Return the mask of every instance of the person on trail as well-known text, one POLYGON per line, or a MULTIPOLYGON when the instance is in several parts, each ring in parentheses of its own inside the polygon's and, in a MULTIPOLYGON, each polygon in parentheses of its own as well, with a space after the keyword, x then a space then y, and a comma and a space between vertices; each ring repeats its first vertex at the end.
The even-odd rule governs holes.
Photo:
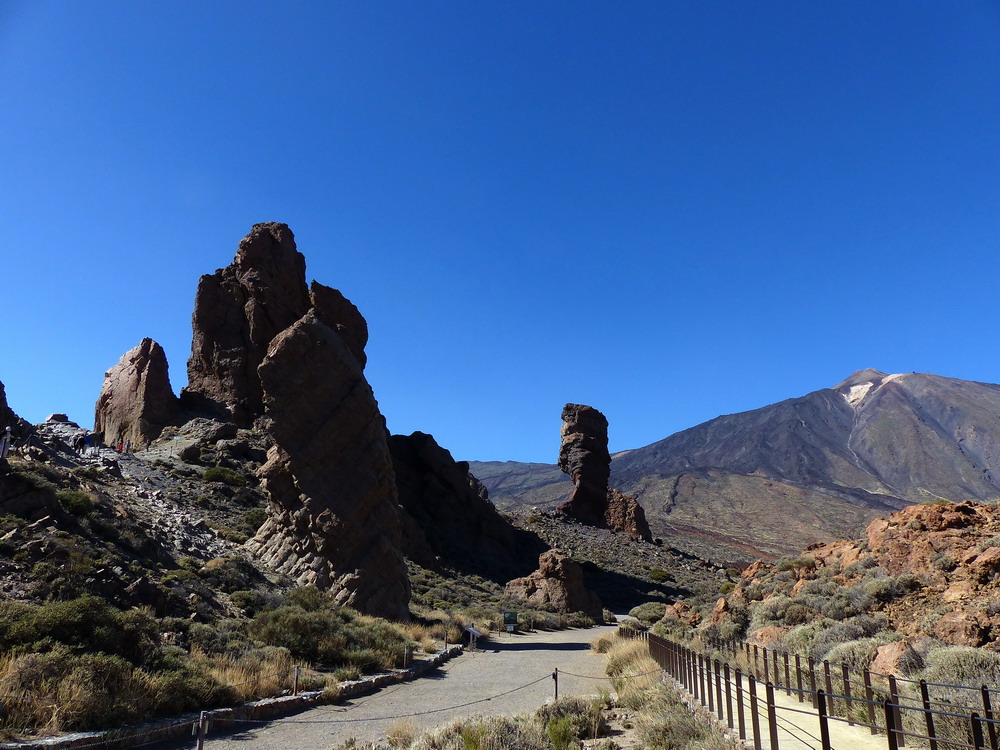
POLYGON ((84 454, 87 455, 91 454, 91 436, 89 432, 84 434, 84 454))
POLYGON ((7 425, 4 435, 0 439, 0 459, 5 459, 8 455, 13 440, 11 427, 7 425))
POLYGON ((128 440, 125 443, 125 453, 130 453, 131 451, 131 442, 132 441, 128 440))
POLYGON ((117 450, 118 454, 123 452, 124 445, 122 441, 119 441, 117 445, 117 450))

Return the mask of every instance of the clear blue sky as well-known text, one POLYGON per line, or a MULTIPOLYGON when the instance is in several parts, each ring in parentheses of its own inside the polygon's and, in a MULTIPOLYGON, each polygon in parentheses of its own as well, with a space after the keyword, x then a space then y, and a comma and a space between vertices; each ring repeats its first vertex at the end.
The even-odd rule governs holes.
POLYGON ((34 422, 57 410, 89 427, 104 371, 147 335, 166 347, 175 391, 184 385, 197 277, 230 263, 239 240, 256 221, 284 221, 293 228, 311 277, 342 290, 365 314, 370 328, 368 375, 392 432, 428 431, 459 458, 555 461, 561 408, 568 401, 592 404, 609 415, 612 451, 641 446, 696 423, 832 385, 858 368, 913 371, 1000 382, 996 332, 1000 327, 1000 2, 978 1, 696 2, 139 2, 0 0, 0 288, 4 292, 0 372, 12 408, 34 422))

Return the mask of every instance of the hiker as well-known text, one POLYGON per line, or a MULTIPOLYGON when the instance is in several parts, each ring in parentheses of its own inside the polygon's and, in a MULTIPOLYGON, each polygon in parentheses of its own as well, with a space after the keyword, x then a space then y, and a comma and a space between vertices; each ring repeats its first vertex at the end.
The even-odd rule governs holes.
POLYGON ((131 442, 132 441, 128 440, 125 443, 125 453, 130 453, 131 451, 131 442))
POLYGON ((85 433, 84 438, 84 455, 90 455, 92 451, 91 450, 91 437, 90 433, 85 433))
POLYGON ((13 440, 11 427, 7 426, 4 434, 2 438, 0 438, 0 459, 5 459, 8 455, 13 440))

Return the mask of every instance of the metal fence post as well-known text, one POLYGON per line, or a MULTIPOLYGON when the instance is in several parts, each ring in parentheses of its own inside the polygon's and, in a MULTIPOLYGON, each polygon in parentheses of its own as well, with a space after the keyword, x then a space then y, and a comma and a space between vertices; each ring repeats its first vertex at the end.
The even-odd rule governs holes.
POLYGON ((714 710, 713 690, 712 677, 712 667, 711 660, 706 656, 703 662, 703 666, 705 677, 705 684, 707 695, 707 708, 711 714, 714 710))
POLYGON ((809 671, 810 691, 811 700, 814 709, 817 708, 816 697, 817 688, 816 683, 815 664, 811 656, 808 660, 809 671))
POLYGON ((788 651, 783 652, 784 670, 784 680, 786 693, 790 698, 791 694, 791 689, 790 668, 788 651))
POLYGON ((745 718, 743 697, 742 680, 743 676, 741 670, 735 669, 736 691, 736 698, 738 725, 738 735, 741 740, 746 740, 746 735, 745 718))
POLYGON ((931 711, 928 686, 925 679, 921 679, 919 683, 920 687, 921 700, 924 713, 930 750, 937 750, 936 736, 933 715, 931 711))
POLYGON ((823 690, 819 690, 816 694, 816 701, 820 732, 821 750, 831 750, 830 737, 829 731, 827 697, 823 690))
POLYGON ((716 687, 716 703, 717 715, 720 721, 723 720, 724 716, 722 701, 721 667, 719 660, 714 660, 714 668, 716 687))
POLYGON ((845 711, 848 721, 849 727, 854 725, 852 717, 853 704, 851 691, 851 687, 849 673, 849 668, 846 663, 842 663, 841 668, 843 685, 845 700, 845 711))
POLYGON ((990 689, 984 684, 981 688, 981 693, 984 712, 984 716, 987 721, 987 731, 991 750, 998 750, 997 741, 997 733, 995 724, 993 722, 994 718, 991 704, 990 689))
POLYGON ((768 723, 770 748, 778 748, 777 721, 776 714, 777 710, 774 698, 774 686, 770 683, 766 683, 766 694, 768 710, 768 723))
MULTIPOLYGON (((890 674, 888 678, 893 714, 893 723, 896 729, 901 732, 902 728, 902 718, 897 683, 894 675, 890 674)), ((897 736, 897 743, 898 747, 905 747, 905 735, 899 733, 897 736)))
POLYGON ((866 668, 863 672, 863 681, 865 689, 865 697, 868 702, 867 706, 869 721, 871 725, 870 732, 874 736, 877 732, 876 726, 877 726, 874 701, 874 694, 872 688, 870 671, 866 668))
POLYGON ((558 692, 558 668, 555 668, 552 674, 552 678, 554 682, 554 700, 557 701, 559 697, 558 692))
POLYGON ((770 681, 768 659, 768 651, 766 647, 762 647, 763 675, 763 681, 766 682, 770 681))
POLYGON ((888 750, 898 750, 896 718, 896 707, 891 703, 889 699, 883 701, 884 714, 885 718, 888 750))
MULTIPOLYGON (((828 660, 823 660, 825 692, 828 697, 833 693, 830 665, 828 660)), ((827 709, 829 713, 835 713, 835 708, 833 698, 828 698, 827 709)))
POLYGON ((731 675, 728 661, 723 665, 725 682, 726 710, 727 722, 729 729, 733 729, 734 725, 732 706, 731 675))
POLYGON ((198 730, 197 739, 197 750, 203 750, 205 737, 207 730, 207 720, 205 711, 201 711, 199 716, 197 732, 198 730))
POLYGON ((800 703, 804 702, 804 698, 802 690, 802 681, 801 662, 800 655, 796 653, 795 658, 796 682, 796 686, 798 693, 798 700, 800 703))
POLYGON ((979 715, 973 711, 969 717, 973 742, 974 747, 978 750, 985 750, 985 744, 979 715))
POLYGON ((749 691, 751 715, 751 724, 753 732, 753 738, 754 750, 762 750, 756 689, 756 679, 752 676, 749 680, 749 691))
POLYGON ((295 666, 293 670, 293 674, 292 695, 298 695, 298 691, 299 679, 301 673, 301 669, 299 666, 295 666))

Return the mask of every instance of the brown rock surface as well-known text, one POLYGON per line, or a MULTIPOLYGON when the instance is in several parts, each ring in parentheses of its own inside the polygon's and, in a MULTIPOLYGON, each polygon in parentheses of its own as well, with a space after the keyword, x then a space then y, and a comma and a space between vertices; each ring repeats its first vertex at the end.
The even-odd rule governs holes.
POLYGON ((608 452, 608 423, 606 417, 598 410, 586 405, 566 404, 562 412, 561 443, 558 464, 560 469, 571 477, 575 487, 569 498, 557 507, 564 513, 594 525, 603 525, 607 505, 608 480, 610 475, 610 456, 608 452))
POLYGON ((426 567, 436 568, 438 559, 453 570, 503 581, 530 572, 545 546, 536 536, 514 528, 495 509, 481 484, 470 474, 468 462, 456 462, 448 450, 438 445, 433 436, 420 432, 408 436, 392 435, 389 442, 403 524, 403 550, 406 557, 426 567))
POLYGON ((653 538, 643 510, 634 497, 622 493, 614 489, 608 489, 607 494, 607 507, 605 513, 605 523, 609 528, 627 533, 631 537, 651 542, 653 538))
POLYGON ((876 654, 869 668, 875 672, 886 675, 890 674, 897 675, 902 673, 902 664, 917 664, 922 663, 922 659, 907 640, 903 640, 886 644, 878 647, 876 654))
POLYGON ((363 369, 368 361, 364 350, 368 340, 368 329, 366 321, 355 305, 338 290, 313 281, 310 286, 309 297, 312 305, 320 319, 338 333, 363 369))
POLYGON ((581 611, 597 619, 602 617, 602 605, 600 599, 583 584, 583 569, 559 550, 553 549, 542 554, 539 559, 539 569, 526 577, 508 581, 504 595, 523 600, 535 606, 551 607, 561 612, 572 612, 581 611))
POLYGON ((693 609, 690 605, 683 601, 679 601, 668 605, 665 609, 665 617, 676 619, 692 626, 698 625, 701 621, 701 617, 699 613, 693 609))
POLYGON ((124 354, 116 365, 106 372, 95 410, 95 431, 104 434, 104 441, 111 445, 126 441, 139 446, 158 437, 165 426, 177 417, 178 401, 170 386, 166 356, 161 346, 150 338, 144 338, 139 345, 124 354))
POLYGON ((608 423, 606 417, 598 410, 586 405, 566 404, 562 413, 561 444, 558 464, 560 469, 571 477, 575 487, 569 498, 559 505, 557 509, 588 524, 605 527, 624 532, 635 538, 652 541, 652 536, 642 508, 634 498, 608 487, 611 460, 608 451, 608 423))
POLYGON ((311 312, 273 339, 259 371, 269 431, 275 441, 261 474, 270 505, 270 516, 247 547, 276 570, 294 577, 300 584, 312 583, 333 592, 337 601, 374 615, 408 620, 409 584, 401 550, 401 532, 393 470, 386 439, 384 421, 357 359, 337 333, 311 312))
POLYGON ((202 277, 198 286, 192 323, 193 330, 192 353, 188 363, 189 385, 181 395, 193 406, 221 410, 242 426, 247 426, 263 412, 262 389, 257 371, 273 338, 300 318, 311 306, 305 279, 305 259, 296 249, 293 233, 284 223, 256 224, 240 243, 232 265, 202 277))

